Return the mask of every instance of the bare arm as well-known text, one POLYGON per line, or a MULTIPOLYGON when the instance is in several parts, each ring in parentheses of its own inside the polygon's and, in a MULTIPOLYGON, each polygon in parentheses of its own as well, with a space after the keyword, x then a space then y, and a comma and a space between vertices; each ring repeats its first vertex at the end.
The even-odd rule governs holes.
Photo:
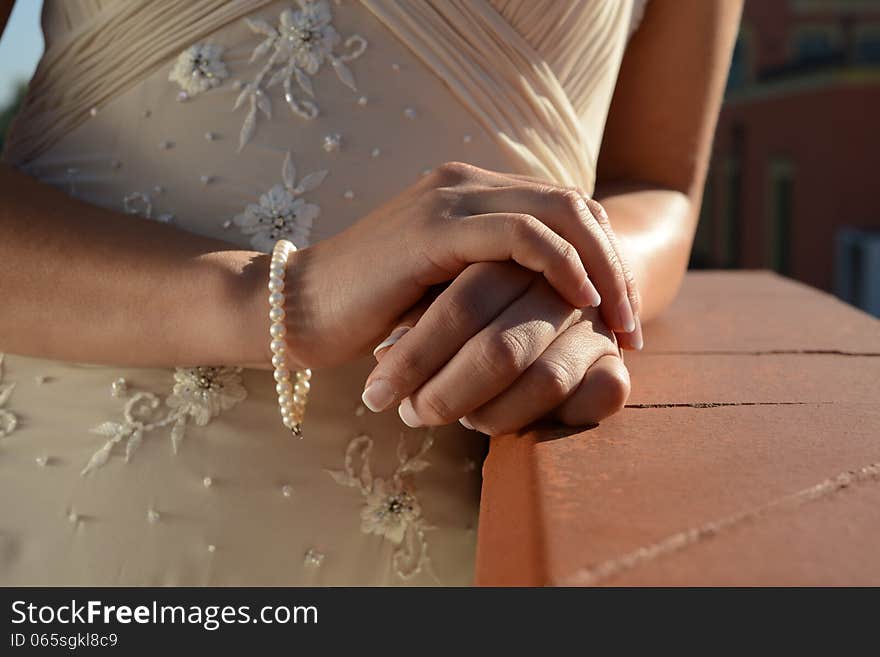
POLYGON ((245 364, 265 361, 263 291, 268 269, 267 257, 164 225, 80 202, 5 165, 0 165, 0 294, 0 349, 21 354, 85 362, 158 366, 193 364, 245 364))
POLYGON ((599 177, 596 196, 605 207, 626 252, 642 297, 641 317, 646 320, 660 312, 674 298, 685 271, 696 225, 711 146, 743 0, 650 0, 643 24, 634 36, 624 58, 609 115, 598 165, 599 177))
MULTIPOLYGON (((268 266, 266 257, 256 253, 236 250, 226 244, 77 201, 57 190, 38 182, 7 165, 0 165, 0 346, 1 351, 83 362, 143 365, 262 363, 264 359, 263 287, 268 266)), ((13 0, 0 0, 0 34, 5 26, 14 5, 13 0)))

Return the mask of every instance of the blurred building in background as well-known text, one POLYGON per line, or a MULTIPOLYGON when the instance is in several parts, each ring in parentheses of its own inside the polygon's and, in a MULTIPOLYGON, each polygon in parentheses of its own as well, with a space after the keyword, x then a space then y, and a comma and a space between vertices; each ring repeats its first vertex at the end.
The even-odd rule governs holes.
POLYGON ((692 261, 694 267, 769 268, 831 292, 880 316, 880 67, 880 0, 747 0, 729 78, 727 94, 718 129, 692 261))

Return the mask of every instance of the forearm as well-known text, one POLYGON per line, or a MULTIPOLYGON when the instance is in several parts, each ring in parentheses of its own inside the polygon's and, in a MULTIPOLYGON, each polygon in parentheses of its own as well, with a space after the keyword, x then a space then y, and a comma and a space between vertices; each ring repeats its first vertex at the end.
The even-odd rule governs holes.
POLYGON ((598 187, 596 197, 604 206, 627 258, 642 298, 641 317, 644 322, 660 313, 673 299, 680 285, 687 266, 694 233, 699 201, 692 199, 683 193, 648 184, 610 182, 598 187))
POLYGON ((194 364, 256 364, 265 360, 264 340, 268 327, 263 310, 268 257, 152 221, 124 215, 76 200, 3 164, 0 176, 0 351, 81 362, 144 366, 164 366, 194 364))

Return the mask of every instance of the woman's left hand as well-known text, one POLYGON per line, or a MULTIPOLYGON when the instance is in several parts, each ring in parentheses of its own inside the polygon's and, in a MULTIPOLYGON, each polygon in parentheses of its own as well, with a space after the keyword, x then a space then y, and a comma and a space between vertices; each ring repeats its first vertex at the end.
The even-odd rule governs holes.
POLYGON ((386 341, 375 351, 379 363, 367 379, 367 386, 381 378, 403 399, 398 412, 408 426, 444 425, 460 419, 464 425, 490 435, 508 433, 548 415, 570 425, 585 425, 597 422, 621 409, 629 393, 629 376, 621 358, 613 333, 606 328, 596 309, 574 309, 539 277, 512 263, 481 263, 470 266, 425 309, 415 309, 392 334, 393 346, 386 341))

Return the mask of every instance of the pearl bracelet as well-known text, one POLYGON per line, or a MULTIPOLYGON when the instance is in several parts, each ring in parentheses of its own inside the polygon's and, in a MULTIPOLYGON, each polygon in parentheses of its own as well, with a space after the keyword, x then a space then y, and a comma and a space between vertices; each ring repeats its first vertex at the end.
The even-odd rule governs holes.
POLYGON ((288 368, 286 334, 284 281, 289 255, 297 250, 293 243, 283 239, 276 242, 271 259, 268 287, 269 291, 269 310, 272 362, 280 412, 283 424, 290 429, 295 437, 302 438, 302 423, 310 387, 311 369, 304 369, 295 372, 295 383, 291 383, 291 373, 288 368))

